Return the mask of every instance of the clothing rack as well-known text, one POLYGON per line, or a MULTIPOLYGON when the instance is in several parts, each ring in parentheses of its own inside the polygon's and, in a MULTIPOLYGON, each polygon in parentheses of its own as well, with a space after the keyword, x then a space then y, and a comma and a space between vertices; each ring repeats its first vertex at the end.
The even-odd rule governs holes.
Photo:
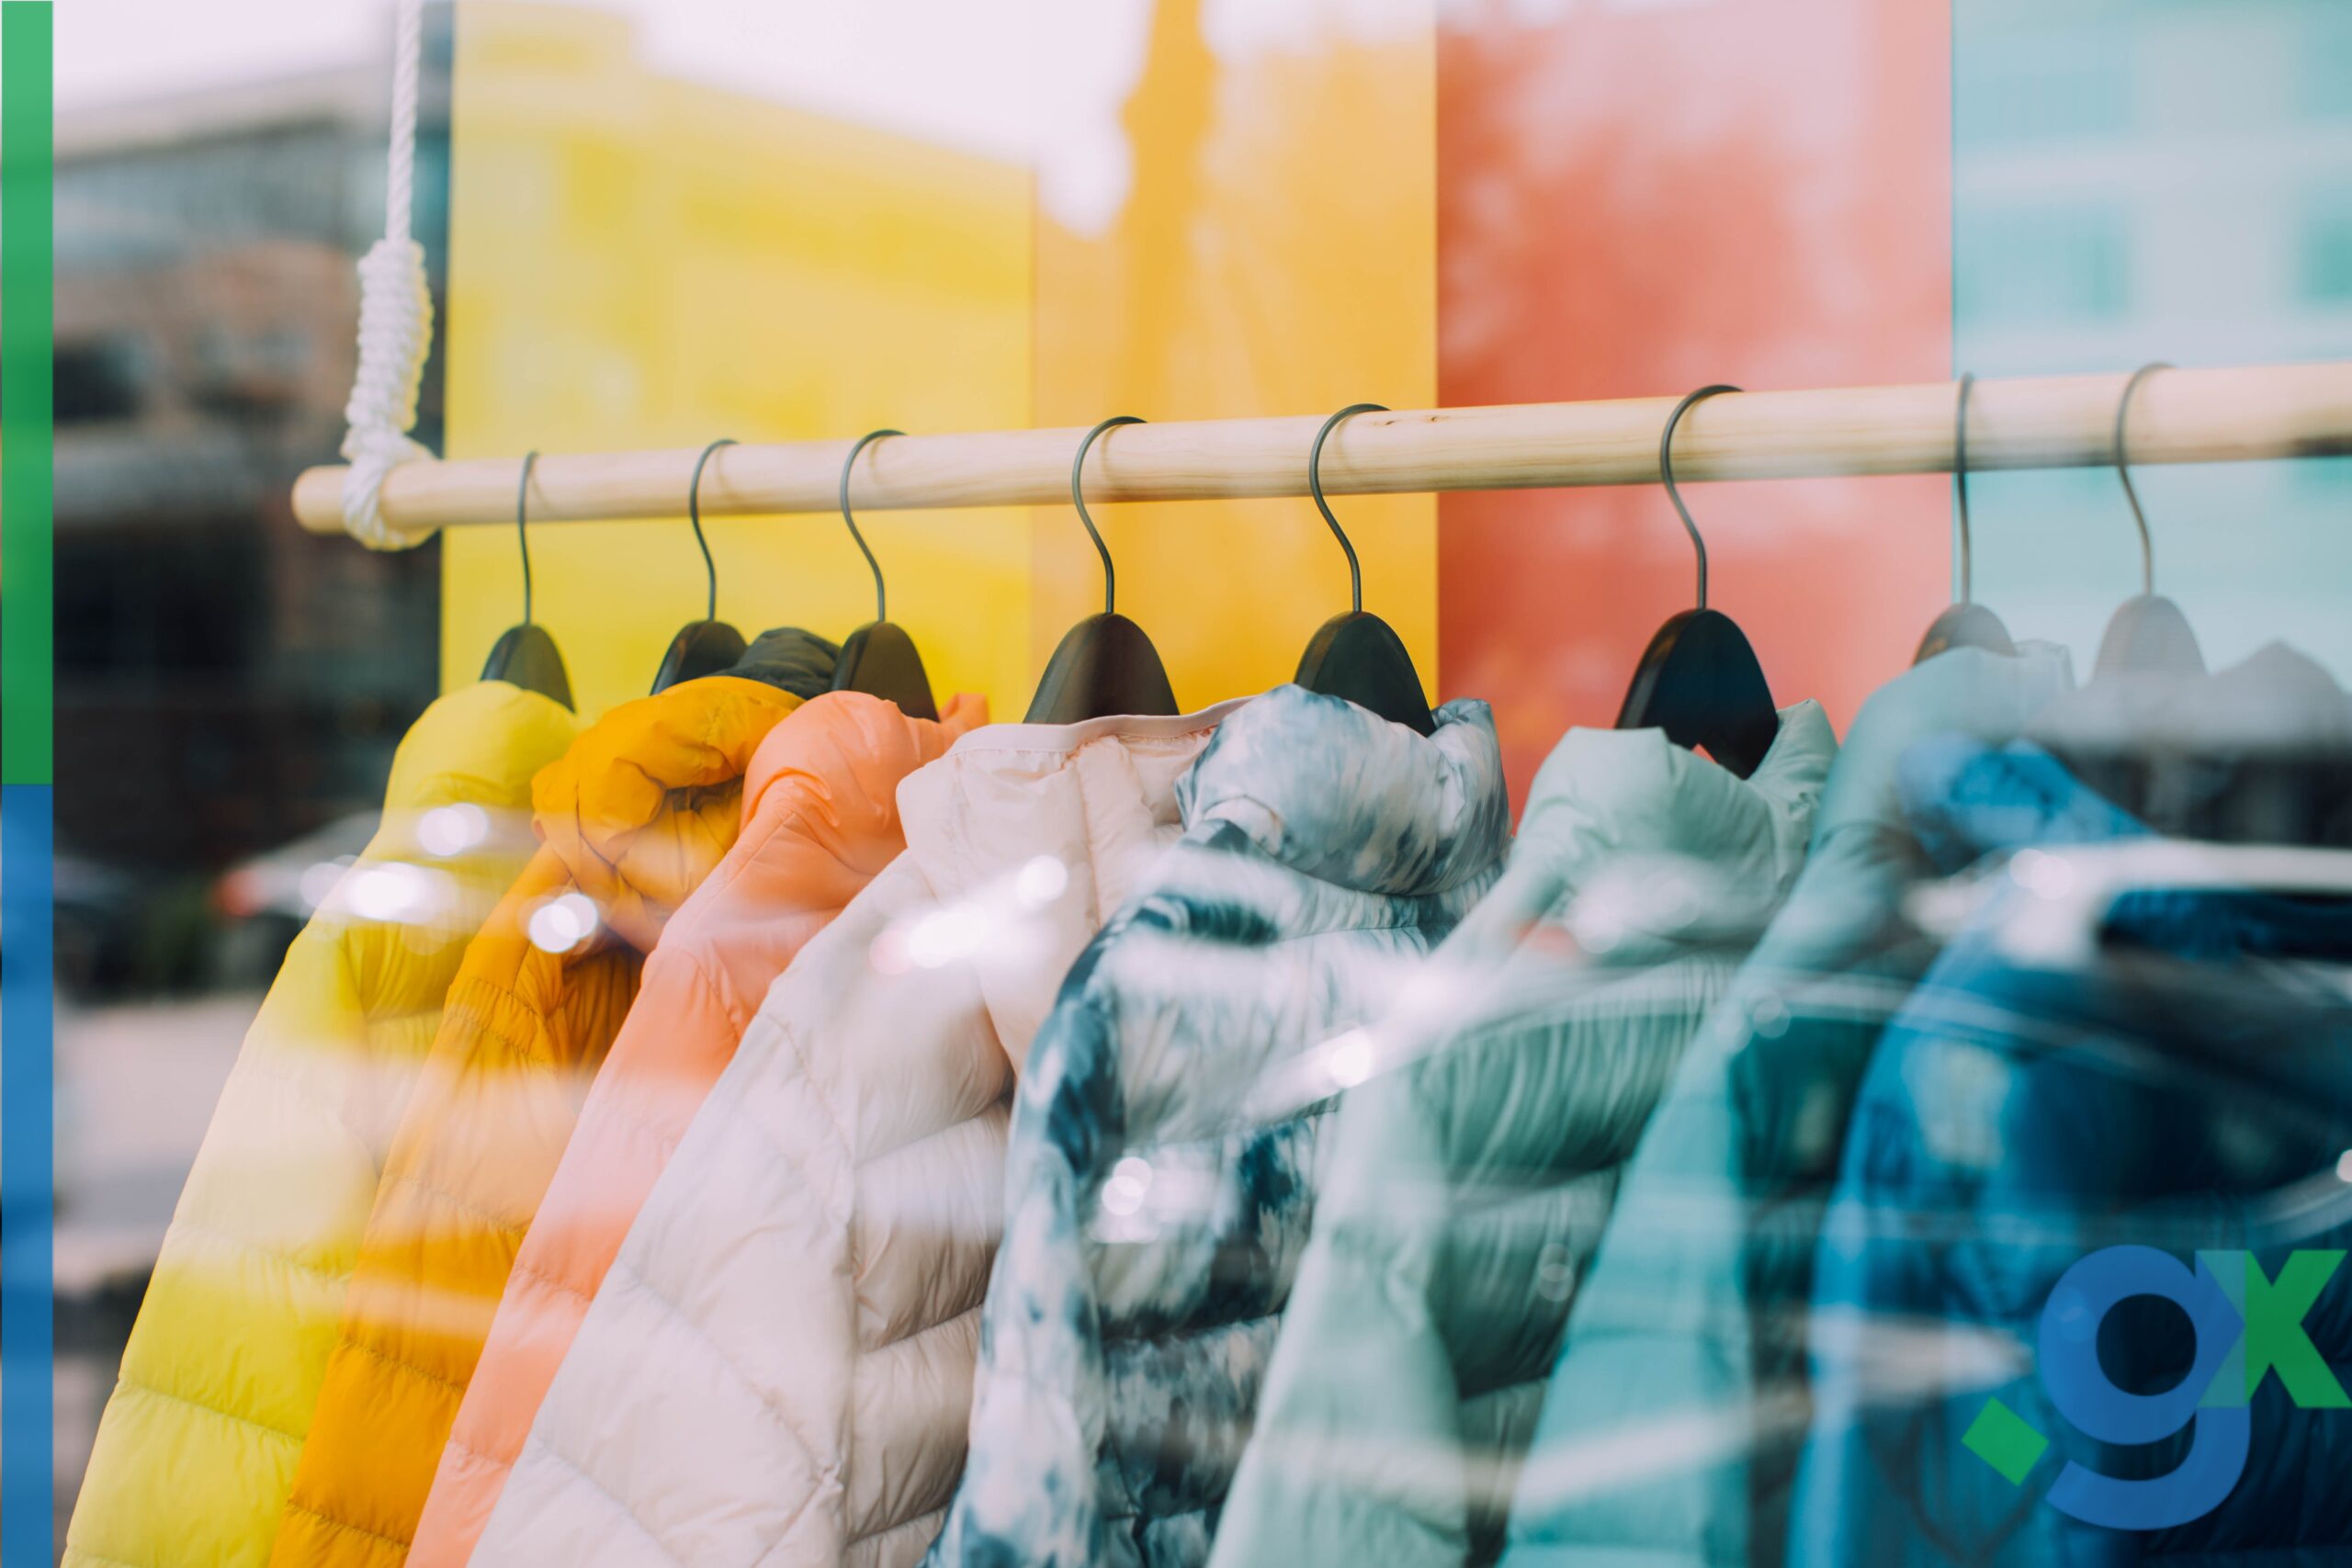
MULTIPOLYGON (((1335 430, 1322 458, 1325 491, 1358 494, 1642 484, 1659 480, 1659 437, 1676 398, 1363 412, 1335 430)), ((1722 394, 1693 406, 1676 432, 1673 463, 1679 481, 1949 472, 1954 465, 1955 383, 1722 394)), ((2142 383, 2131 406, 2126 445, 2132 464, 2182 464, 2352 454, 2352 361, 2157 371, 2142 383)), ((1307 452, 1325 413, 1292 417, 1128 424, 1106 434, 1089 453, 1084 486, 1090 502, 1306 496, 1307 452)), ((1065 504, 1081 428, 906 435, 876 442, 860 457, 850 496, 861 511, 1065 504)), ((2127 374, 1975 380, 1967 411, 1970 471, 2104 466, 2115 460, 2118 410, 2127 374)), ((529 478, 532 525, 682 515, 698 448, 545 456, 529 478)), ((712 456, 701 483, 705 516, 830 512, 839 504, 840 468, 853 444, 845 440, 728 446, 712 456)), ((409 462, 393 469, 381 489, 382 517, 395 534, 415 542, 444 526, 513 524, 519 458, 409 462)), ((342 532, 344 468, 331 465, 300 475, 293 497, 296 517, 311 533, 342 532)))

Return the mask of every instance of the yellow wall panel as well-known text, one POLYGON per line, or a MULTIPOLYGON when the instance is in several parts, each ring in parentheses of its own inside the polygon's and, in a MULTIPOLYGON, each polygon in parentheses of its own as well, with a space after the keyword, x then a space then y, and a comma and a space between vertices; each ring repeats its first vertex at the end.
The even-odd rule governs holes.
MULTIPOLYGON (((723 434, 748 441, 845 437, 879 425, 933 431, 1020 426, 1031 408, 1031 181, 1025 169, 657 74, 644 64, 625 22, 568 8, 466 0, 458 14, 448 290, 447 451, 454 457, 696 445, 723 434)), ((889 578, 891 615, 915 634, 938 693, 977 689, 1016 717, 1031 683, 1027 518, 1012 513, 879 513, 862 521, 889 578)), ((644 693, 670 636, 704 610, 704 571, 684 519, 683 484, 675 520, 543 528, 531 535, 537 616, 557 637, 585 713, 644 693)), ((807 516, 707 524, 719 571, 719 615, 746 632, 797 623, 837 639, 872 615, 872 580, 838 519, 807 516)), ((471 680, 498 633, 519 617, 520 575, 511 530, 455 529, 445 544, 444 684, 471 680)))
MULTIPOLYGON (((1114 95, 1125 182, 1089 216, 1039 209, 1029 169, 662 75, 625 22, 566 7, 464 0, 459 10, 453 154, 447 443, 453 457, 850 435, 880 424, 923 431, 1085 423, 1115 411, 1172 420, 1319 412, 1358 400, 1426 406, 1436 395, 1434 27, 1426 0, 1114 0, 1145 39, 1139 62, 1062 56, 1049 6, 1007 0, 1002 15, 1037 40, 1032 95, 1040 159, 1053 160, 1069 104, 1114 95)), ((1121 567, 1121 605, 1155 637, 1187 706, 1286 680, 1317 624, 1347 605, 1343 557, 1306 502, 1106 508, 1102 519, 1121 567)), ((1100 604, 1100 573, 1073 514, 1060 506, 1020 513, 876 514, 868 530, 892 580, 892 610, 924 647, 938 690, 983 689, 1000 717, 1018 717, 1059 634, 1100 604)), ((589 711, 643 691, 669 635, 702 611, 702 570, 682 515, 661 523, 568 526, 534 535, 540 618, 556 633, 589 711)), ((839 637, 870 612, 869 581, 838 523, 811 517, 714 523, 722 615, 746 630, 795 622, 839 637)), ((1437 677, 1434 501, 1396 496, 1341 503, 1365 567, 1365 604, 1395 624, 1432 686, 1437 677)), ((512 533, 453 529, 446 553, 445 680, 467 680, 520 604, 512 533)))

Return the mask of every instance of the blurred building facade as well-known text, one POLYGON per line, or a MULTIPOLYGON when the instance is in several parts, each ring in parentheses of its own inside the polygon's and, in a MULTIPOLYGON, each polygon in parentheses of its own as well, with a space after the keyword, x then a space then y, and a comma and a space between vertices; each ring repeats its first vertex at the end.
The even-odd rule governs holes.
MULTIPOLYGON (((288 486, 302 467, 334 457, 356 353, 356 257, 381 231, 385 69, 370 61, 352 69, 63 117, 59 126, 56 189, 56 516, 58 821, 61 852, 101 865, 133 868, 153 898, 329 818, 373 805, 398 736, 435 691, 438 548, 382 556, 302 533, 290 518, 288 486)), ((418 227, 439 293, 446 231, 448 11, 436 8, 420 156, 418 227)), ((428 373, 423 436, 438 441, 438 375, 428 373)), ((177 961, 159 957, 130 982, 186 979, 177 961)))
MULTIPOLYGON (((2067 374, 2165 361, 2214 365, 2352 357, 2352 6, 2328 0, 1956 0, 1952 26, 1953 361, 1981 375, 2067 374)), ((2152 530, 2158 590, 2178 598, 2217 665, 2282 636, 2345 676, 2352 672, 2352 617, 2343 615, 2345 584, 2352 581, 2352 458, 2137 470, 2152 530)), ((1973 490, 1977 593, 2022 631, 2068 640, 2083 668, 2114 604, 2139 588, 2140 555, 2126 504, 2111 470, 1983 475, 1973 490)))

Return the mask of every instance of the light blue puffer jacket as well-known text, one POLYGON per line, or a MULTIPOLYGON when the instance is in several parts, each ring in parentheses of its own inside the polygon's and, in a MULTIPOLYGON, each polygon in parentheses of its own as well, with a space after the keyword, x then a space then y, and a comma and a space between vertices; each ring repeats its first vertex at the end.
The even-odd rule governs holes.
POLYGON ((1573 729, 1539 771, 1505 876, 1448 941, 1416 989, 1444 1021, 1424 1055, 1415 1018, 1384 1019, 1370 1034, 1403 1064, 1348 1092, 1338 1113, 1317 1223, 1277 1345, 1256 1427, 1217 1529, 1214 1568, 1452 1568, 1495 1555, 1510 1494, 1580 1280, 1606 1224, 1619 1178, 1691 1035, 1736 972, 1747 943, 1795 880, 1836 742, 1819 704, 1786 709, 1770 751, 1746 780, 1668 741, 1661 730, 1573 729))
POLYGON ((1690 1046, 1626 1174, 1592 1269, 1583 1282, 1532 1447, 1515 1483, 1504 1562, 1510 1568, 1770 1568, 1782 1555, 1790 1483, 1807 1420, 1804 1324, 1819 1213, 1834 1182, 1850 1107, 1871 1047, 1935 954, 1899 916, 1903 893, 1929 868, 1901 807, 1896 764, 1915 740, 1949 732, 2005 743, 2073 682, 2064 649, 2029 643, 2016 658, 1963 649, 1943 653, 1890 681, 1857 714, 1826 785, 1805 865, 1787 902, 1690 1046))

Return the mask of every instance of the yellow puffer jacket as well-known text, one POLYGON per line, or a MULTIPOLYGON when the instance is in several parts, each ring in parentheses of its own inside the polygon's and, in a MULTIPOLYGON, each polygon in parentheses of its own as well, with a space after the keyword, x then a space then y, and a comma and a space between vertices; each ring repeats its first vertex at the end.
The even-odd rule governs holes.
POLYGON ((801 699, 764 682, 713 675, 614 708, 537 779, 533 795, 542 847, 473 942, 449 993, 442 1026, 392 1147, 270 1562, 286 1568, 390 1568, 402 1561, 516 1253, 576 1122, 581 1103, 635 996, 644 958, 667 919, 731 846, 740 827, 741 778, 763 737, 801 699))
POLYGON ((426 710, 397 750, 379 832, 296 940, 242 1047, 175 1212, 104 1416, 66 1540, 68 1568, 255 1568, 266 1561, 312 1414, 382 1165, 469 942, 530 853, 530 780, 575 738, 574 716, 553 701, 501 682, 484 682, 445 695, 426 710))

